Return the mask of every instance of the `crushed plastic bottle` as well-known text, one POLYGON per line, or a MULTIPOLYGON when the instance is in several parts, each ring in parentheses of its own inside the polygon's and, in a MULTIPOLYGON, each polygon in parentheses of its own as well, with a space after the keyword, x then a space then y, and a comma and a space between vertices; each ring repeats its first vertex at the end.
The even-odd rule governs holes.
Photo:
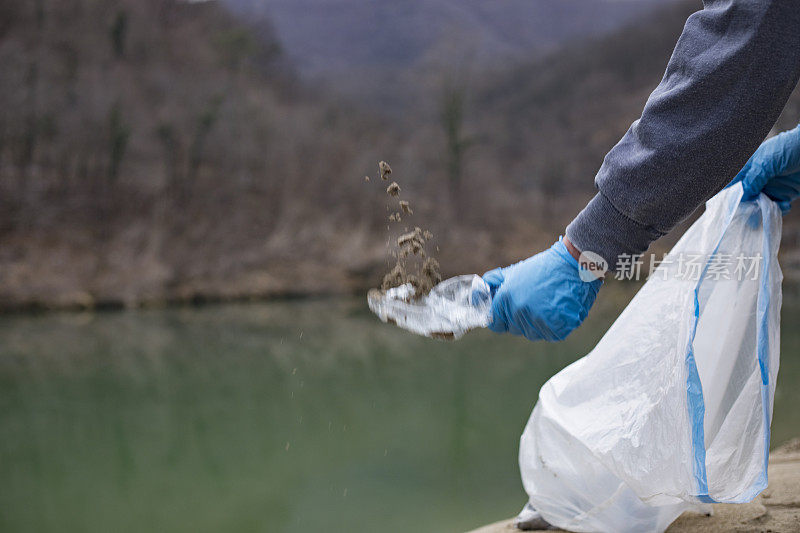
POLYGON ((479 275, 463 275, 447 279, 434 286, 429 294, 414 299, 414 289, 411 284, 405 284, 385 291, 373 289, 368 292, 368 306, 383 322, 395 324, 399 327, 422 336, 451 340, 458 339, 470 330, 487 327, 491 321, 491 302, 490 289, 479 275))

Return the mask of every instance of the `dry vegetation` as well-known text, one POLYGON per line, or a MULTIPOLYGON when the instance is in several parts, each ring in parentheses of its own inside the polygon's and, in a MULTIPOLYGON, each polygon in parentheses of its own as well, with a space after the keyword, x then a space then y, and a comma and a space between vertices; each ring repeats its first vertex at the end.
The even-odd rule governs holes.
POLYGON ((191 4, 169 0, 38 0, 34 2, 3 2, 0 31, 0 99, 4 104, 0 128, 0 305, 118 305, 143 301, 341 290, 345 270, 360 269, 372 215, 355 178, 373 161, 385 135, 375 124, 342 107, 326 105, 295 82, 275 40, 261 28, 257 33, 231 19, 217 3, 191 4), (336 242, 339 234, 328 229, 333 221, 346 229, 351 242, 336 242))
MULTIPOLYGON (((697 2, 674 6, 650 21, 587 45, 578 44, 547 58, 491 71, 437 72, 417 81, 427 91, 413 105, 389 115, 332 100, 327 88, 300 83, 265 21, 237 22, 217 2, 192 4, 170 0, 0 0, 0 98, 4 109, 0 119, 0 308, 111 305, 353 291, 376 285, 386 268, 385 190, 364 186, 364 175, 373 172, 375 160, 388 159, 402 171, 416 219, 437 234, 446 275, 481 271, 525 256, 550 243, 593 192, 591 181, 605 154, 635 118, 659 78, 685 18, 697 2)), ((797 91, 780 122, 783 128, 800 118, 800 98, 797 91)), ((797 248, 797 223, 790 217, 785 242, 797 248)), ((384 90, 403 91, 401 83, 384 90)))

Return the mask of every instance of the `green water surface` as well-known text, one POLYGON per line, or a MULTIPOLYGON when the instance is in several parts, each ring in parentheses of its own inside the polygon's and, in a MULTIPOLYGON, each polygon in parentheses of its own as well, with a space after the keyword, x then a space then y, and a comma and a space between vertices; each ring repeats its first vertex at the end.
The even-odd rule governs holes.
MULTIPOLYGON (((515 514, 525 501, 516 463, 518 439, 542 384, 556 372, 591 349, 636 289, 618 286, 605 292, 585 325, 562 344, 535 343, 481 331, 454 343, 418 338, 376 321, 361 298, 99 313, 0 317, 0 531, 119 532, 164 531, 208 532, 263 531, 405 532, 460 531, 515 514)), ((800 434, 800 328, 800 298, 786 294, 784 303, 781 365, 773 424, 773 446, 800 434)))

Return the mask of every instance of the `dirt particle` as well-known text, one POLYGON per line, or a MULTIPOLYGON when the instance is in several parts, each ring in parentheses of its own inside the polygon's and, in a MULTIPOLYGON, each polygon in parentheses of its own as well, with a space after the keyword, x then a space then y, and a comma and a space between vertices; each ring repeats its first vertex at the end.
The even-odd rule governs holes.
POLYGON ((381 286, 382 289, 385 290, 395 287, 397 287, 405 283, 406 276, 404 270, 399 263, 391 270, 384 277, 381 286))
POLYGON ((379 164, 380 177, 384 180, 387 180, 389 175, 391 175, 392 171, 391 167, 384 161, 380 161, 379 164))
POLYGON ((424 262, 422 268, 422 272, 424 276, 432 281, 434 285, 442 281, 442 277, 440 271, 440 267, 439 263, 436 259, 432 257, 428 257, 424 262))
POLYGON ((365 182, 369 182, 370 180, 369 176, 365 176, 364 179, 365 182))
POLYGON ((401 235, 397 238, 397 243, 398 247, 402 248, 415 241, 420 242, 424 242, 423 237, 422 231, 418 227, 413 231, 408 232, 401 235))
MULTIPOLYGON (((429 256, 425 249, 426 243, 433 238, 433 233, 415 226, 413 230, 406 228, 404 233, 397 237, 395 250, 389 246, 391 241, 387 242, 389 249, 389 255, 396 258, 396 263, 384 277, 381 284, 381 289, 386 290, 406 284, 411 284, 415 291, 411 298, 418 298, 429 293, 434 286, 442 281, 439 262, 434 258, 429 256)), ((399 200, 400 211, 391 213, 388 218, 390 222, 400 222, 403 215, 413 215, 409 201, 399 200)), ((402 190, 397 182, 393 181, 386 189, 387 194, 396 198, 402 190)), ((379 166, 382 179, 386 180, 391 173, 391 169, 385 161, 380 161, 379 166)))

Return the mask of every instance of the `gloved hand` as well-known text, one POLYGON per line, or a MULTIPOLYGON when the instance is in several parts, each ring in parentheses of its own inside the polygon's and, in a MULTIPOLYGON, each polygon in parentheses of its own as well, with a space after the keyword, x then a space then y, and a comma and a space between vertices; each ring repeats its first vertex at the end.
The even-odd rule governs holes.
POLYGON ((491 288, 493 321, 488 328, 498 333, 509 332, 516 335, 523 335, 530 340, 545 340, 552 341, 563 340, 569 333, 580 325, 587 315, 602 284, 602 278, 584 282, 579 275, 581 271, 577 260, 570 253, 560 238, 551 248, 519 263, 487 272, 482 278, 491 288))
POLYGON ((777 203, 784 213, 788 212, 791 202, 800 195, 800 125, 792 130, 786 131, 766 141, 760 146, 733 180, 731 184, 741 181, 744 189, 744 200, 755 199, 761 191, 777 203))

